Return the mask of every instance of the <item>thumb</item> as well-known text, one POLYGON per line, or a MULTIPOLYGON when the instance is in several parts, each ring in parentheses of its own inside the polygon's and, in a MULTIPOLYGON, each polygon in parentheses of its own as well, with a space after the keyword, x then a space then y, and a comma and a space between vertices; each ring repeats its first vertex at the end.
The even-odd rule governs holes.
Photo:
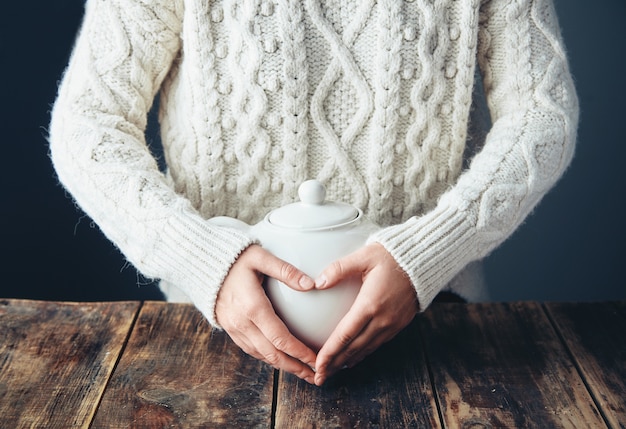
POLYGON ((363 272, 365 272, 367 268, 366 259, 360 250, 335 261, 325 268, 321 274, 315 279, 315 289, 327 289, 334 286, 346 278, 356 276, 361 277, 363 272))

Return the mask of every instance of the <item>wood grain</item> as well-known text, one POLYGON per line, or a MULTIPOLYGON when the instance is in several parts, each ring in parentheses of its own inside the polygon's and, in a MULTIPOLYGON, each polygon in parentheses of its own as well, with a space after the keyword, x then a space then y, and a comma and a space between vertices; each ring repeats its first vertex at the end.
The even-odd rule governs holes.
POLYGON ((129 332, 138 309, 139 303, 58 303, 17 300, 0 300, 0 426, 8 428, 37 427, 61 428, 78 427, 88 427, 129 332))
POLYGON ((190 428, 199 427, 219 428, 223 427, 268 428, 271 422, 274 369, 246 355, 222 332, 214 331, 197 310, 191 305, 158 303, 154 302, 143 306, 124 354, 118 365, 93 423, 93 428, 118 428, 145 427, 149 428, 178 427, 190 428))
POLYGON ((389 427, 426 428, 626 428, 626 303, 582 303, 434 304, 403 332, 355 368, 342 371, 319 389, 282 372, 277 379, 272 368, 242 353, 223 332, 214 331, 192 305, 157 303, 64 303, 0 299, 0 427, 91 427, 95 428, 172 427, 385 428, 389 427))
POLYGON ((345 370, 327 381, 323 387, 312 386, 291 375, 281 373, 277 393, 276 428, 440 428, 440 423, 415 322, 388 344, 384 345, 376 352, 354 368, 345 370))
POLYGON ((435 388, 446 428, 601 428, 606 426, 569 355, 540 305, 535 303, 515 303, 511 304, 434 304, 421 319, 427 357, 432 371, 435 388))
POLYGON ((545 305, 573 355, 592 393, 612 428, 626 428, 626 303, 620 303, 549 303, 545 305))

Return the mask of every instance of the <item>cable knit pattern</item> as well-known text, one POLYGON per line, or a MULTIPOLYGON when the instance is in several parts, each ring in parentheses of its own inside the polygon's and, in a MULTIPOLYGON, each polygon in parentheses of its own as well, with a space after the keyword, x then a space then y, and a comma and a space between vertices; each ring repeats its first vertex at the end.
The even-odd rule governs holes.
POLYGON ((255 241, 241 232, 209 225, 205 219, 222 214, 257 223, 268 210, 296 199, 298 184, 311 177, 324 181, 329 199, 354 203, 383 228, 369 239, 385 246, 412 279, 422 310, 446 287, 472 299, 481 295, 467 283, 472 276, 463 270, 484 257, 511 234, 564 172, 573 155, 579 107, 551 0, 480 1, 476 0, 87 0, 85 20, 54 106, 50 131, 51 155, 59 177, 79 205, 145 276, 160 279, 165 291, 181 290, 215 326, 214 305, 222 281, 239 253, 255 241), (160 172, 144 138, 147 113, 156 95, 160 95, 159 121, 168 171, 160 172), (492 127, 468 136, 475 98, 476 76, 481 77, 492 127), (468 141, 482 148, 468 163, 464 157, 468 141))
POLYGON ((375 0, 364 0, 357 2, 354 13, 346 14, 347 22, 342 22, 343 27, 340 34, 325 16, 319 0, 306 0, 305 2, 312 21, 331 51, 330 63, 324 72, 320 82, 311 98, 311 117, 320 133, 320 140, 326 144, 328 155, 318 176, 320 181, 327 182, 334 177, 348 181, 345 189, 349 189, 354 205, 365 206, 368 192, 362 176, 358 171, 350 153, 349 149, 369 118, 372 108, 372 91, 350 48, 354 45, 357 37, 361 34, 375 3, 375 0), (350 105, 349 116, 335 115, 337 106, 345 104, 350 105), (342 93, 333 104, 328 105, 329 94, 336 87, 342 93), (337 124, 342 130, 333 127, 331 121, 332 116, 343 119, 337 124))
POLYGON ((303 18, 303 12, 300 0, 288 0, 280 10, 280 37, 282 38, 285 61, 283 68, 284 76, 284 100, 283 104, 284 126, 283 146, 284 150, 284 165, 291 166, 281 171, 281 178, 283 182, 282 191, 284 196, 283 203, 292 202, 297 192, 299 185, 307 179, 307 159, 308 139, 307 135, 308 125, 308 104, 307 100, 309 88, 308 81, 308 71, 305 40, 306 35, 303 18))

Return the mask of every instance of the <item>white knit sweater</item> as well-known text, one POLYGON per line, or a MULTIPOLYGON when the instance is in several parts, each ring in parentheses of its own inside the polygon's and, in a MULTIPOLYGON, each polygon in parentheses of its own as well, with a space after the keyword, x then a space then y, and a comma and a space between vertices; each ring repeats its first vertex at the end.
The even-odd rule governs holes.
POLYGON ((253 240, 241 232, 209 225, 205 219, 224 214, 256 223, 269 210, 295 200, 298 184, 315 177, 325 183, 329 199, 355 204, 383 228, 369 240, 382 243, 411 277, 422 310, 447 286, 471 299, 478 293, 454 280, 470 262, 480 260, 510 235, 562 174, 573 154, 578 116, 578 104, 552 2, 543 0, 87 0, 85 20, 54 106, 50 131, 51 155, 59 178, 78 203, 141 273, 183 291, 215 326, 214 306, 219 287, 236 258, 253 240), (145 140, 146 117, 158 92, 160 96, 160 124, 168 171, 161 172, 145 140), (469 120, 481 88, 490 113, 490 129, 473 133, 481 125, 469 120))

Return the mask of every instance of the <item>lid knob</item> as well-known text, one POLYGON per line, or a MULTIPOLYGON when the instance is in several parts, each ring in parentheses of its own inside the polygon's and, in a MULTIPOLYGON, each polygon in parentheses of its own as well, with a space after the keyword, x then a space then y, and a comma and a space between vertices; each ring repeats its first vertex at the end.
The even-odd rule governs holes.
POLYGON ((299 186, 298 190, 298 194, 301 201, 306 204, 311 204, 320 205, 324 203, 326 192, 324 185, 320 182, 316 180, 309 180, 304 182, 299 186))
POLYGON ((304 182, 299 186, 298 192, 301 201, 285 205, 272 211, 267 215, 267 219, 272 225, 295 230, 308 231, 322 229, 335 228, 346 224, 358 218, 361 212, 351 205, 339 202, 325 201, 326 193, 325 187, 318 180, 309 180, 304 182))

